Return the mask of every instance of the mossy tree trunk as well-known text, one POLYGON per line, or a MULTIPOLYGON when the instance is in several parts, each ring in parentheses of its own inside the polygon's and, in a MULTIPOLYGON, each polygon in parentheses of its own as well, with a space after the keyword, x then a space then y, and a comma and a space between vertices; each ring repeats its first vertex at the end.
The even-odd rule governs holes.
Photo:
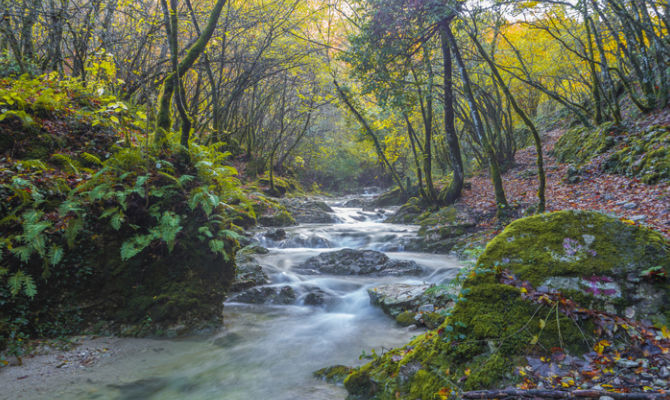
POLYGON ((491 143, 488 137, 483 130, 483 126, 476 102, 472 90, 469 76, 456 41, 451 31, 447 31, 447 38, 452 48, 454 58, 458 66, 462 80, 463 91, 470 108, 471 117, 474 131, 483 147, 487 156, 491 178, 494 188, 498 215, 504 214, 508 207, 501 176, 500 170, 495 152, 491 143))
POLYGON ((523 121, 526 126, 530 129, 534 140, 537 156, 538 178, 539 182, 538 195, 538 212, 544 212, 546 207, 545 191, 546 185, 546 175, 544 170, 543 153, 541 139, 539 134, 534 124, 523 110, 518 104, 516 100, 502 78, 496 65, 473 33, 470 32, 469 35, 481 56, 489 66, 495 78, 503 92, 515 111, 523 121))
POLYGON ((454 120, 452 68, 452 56, 448 41, 448 36, 451 35, 450 19, 446 19, 440 25, 439 29, 444 68, 443 75, 443 83, 444 89, 443 96, 445 135, 448 148, 448 154, 453 173, 453 178, 447 188, 442 190, 439 196, 440 204, 447 205, 453 204, 460 197, 464 181, 464 171, 459 141, 456 131, 454 120))
MULTIPOLYGON (((175 90, 181 91, 179 81, 192 66, 199 57, 205 50, 206 46, 213 34, 223 7, 227 0, 218 0, 213 8, 206 26, 195 42, 187 52, 185 57, 181 61, 177 63, 175 70, 168 74, 164 80, 159 96, 158 103, 159 108, 156 121, 156 131, 154 140, 156 145, 164 146, 166 141, 167 133, 171 125, 171 113, 170 106, 175 90)), ((182 133, 181 142, 187 146, 190 133, 190 122, 182 121, 182 133), (184 131, 185 127, 189 130, 185 133, 184 131)), ((179 34, 175 28, 168 32, 168 36, 173 36, 179 34)), ((173 21, 176 19, 176 10, 173 11, 170 19, 173 21)), ((184 93, 179 93, 180 98, 184 93)), ((164 4, 166 0, 161 0, 164 4)))

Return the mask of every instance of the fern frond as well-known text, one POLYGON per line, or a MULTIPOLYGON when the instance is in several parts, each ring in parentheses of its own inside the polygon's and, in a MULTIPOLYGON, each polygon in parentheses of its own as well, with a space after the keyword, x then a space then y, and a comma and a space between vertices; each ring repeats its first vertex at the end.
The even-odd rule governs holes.
POLYGON ((92 154, 86 152, 82 152, 80 155, 83 159, 92 164, 95 164, 101 166, 103 165, 103 162, 96 156, 92 154))
POLYGON ((55 153, 51 157, 53 160, 61 162, 61 163, 69 168, 73 174, 79 174, 79 170, 76 166, 76 162, 72 158, 67 155, 59 153, 55 153))

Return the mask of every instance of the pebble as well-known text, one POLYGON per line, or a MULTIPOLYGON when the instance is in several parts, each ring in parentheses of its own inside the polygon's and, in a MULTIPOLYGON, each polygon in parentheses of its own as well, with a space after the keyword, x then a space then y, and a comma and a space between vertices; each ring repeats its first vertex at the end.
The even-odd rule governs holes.
POLYGON ((624 359, 621 359, 616 361, 616 364, 620 366, 620 367, 629 368, 633 368, 638 366, 639 364, 637 361, 624 359))
POLYGON ((636 222, 641 222, 647 219, 647 216, 645 215, 635 215, 631 217, 630 216, 630 220, 636 222))
POLYGON ((626 209, 633 209, 637 208, 637 204, 633 202, 629 202, 627 203, 626 203, 622 206, 626 209))
POLYGON ((615 400, 612 397, 608 396, 601 396, 600 395, 599 400, 615 400))
POLYGON ((655 379, 653 382, 655 386, 662 388, 667 388, 668 383, 667 380, 661 379, 655 379))
POLYGON ((670 377, 670 370, 668 367, 664 366, 660 369, 659 376, 664 379, 665 379, 670 377))

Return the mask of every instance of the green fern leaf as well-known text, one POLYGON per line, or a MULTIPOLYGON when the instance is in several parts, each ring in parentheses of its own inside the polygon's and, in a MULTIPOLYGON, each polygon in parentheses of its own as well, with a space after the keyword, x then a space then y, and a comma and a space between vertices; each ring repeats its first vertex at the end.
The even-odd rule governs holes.
POLYGON ((36 286, 32 277, 28 275, 24 275, 23 280, 23 293, 32 299, 37 293, 37 289, 36 286))
POLYGON ((19 246, 11 249, 12 254, 19 258, 21 262, 26 263, 28 262, 34 251, 33 247, 31 246, 19 246))
POLYGON ((49 252, 48 257, 49 264, 52 266, 56 266, 62 259, 64 255, 64 252, 62 248, 58 246, 54 245, 50 248, 49 252))
POLYGON ((20 291, 22 286, 23 279, 23 275, 24 276, 22 271, 19 271, 14 274, 10 276, 7 282, 10 292, 12 296, 16 296, 20 291))
POLYGON ((68 156, 64 154, 56 153, 58 154, 53 154, 51 157, 52 159, 60 162, 65 166, 66 166, 70 169, 73 174, 79 174, 78 168, 76 167, 76 163, 73 159, 68 156))
POLYGON ((132 238, 124 242, 121 247, 121 260, 126 261, 135 256, 141 252, 151 243, 154 238, 154 235, 137 235, 132 238))
POLYGON ((103 162, 96 156, 86 152, 81 152, 81 157, 88 162, 92 164, 94 164, 102 166, 103 162))

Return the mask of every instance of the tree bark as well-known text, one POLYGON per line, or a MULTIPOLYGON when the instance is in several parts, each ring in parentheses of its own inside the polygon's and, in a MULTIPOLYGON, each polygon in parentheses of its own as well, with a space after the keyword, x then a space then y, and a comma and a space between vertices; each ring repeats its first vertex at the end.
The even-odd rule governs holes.
POLYGON ((439 27, 444 68, 443 74, 444 84, 444 112, 445 134, 449 152, 449 157, 453 172, 453 178, 448 187, 442 190, 439 196, 439 200, 442 205, 449 205, 454 203, 460 196, 462 191, 464 180, 464 172, 460 146, 454 122, 452 67, 452 57, 447 38, 450 33, 450 24, 451 20, 447 19, 441 23, 439 27))

